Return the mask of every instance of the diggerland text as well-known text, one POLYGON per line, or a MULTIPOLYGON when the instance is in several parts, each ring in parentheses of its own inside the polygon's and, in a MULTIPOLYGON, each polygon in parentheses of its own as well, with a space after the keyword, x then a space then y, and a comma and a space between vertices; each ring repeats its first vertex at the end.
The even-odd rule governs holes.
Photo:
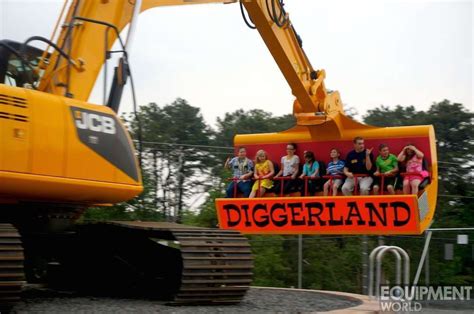
POLYGON ((217 204, 220 227, 226 229, 236 229, 246 233, 300 233, 379 233, 384 230, 399 233, 417 233, 418 227, 418 210, 415 196, 408 196, 384 197, 379 197, 325 198, 321 197, 307 198, 271 198, 249 199, 217 199, 217 204))

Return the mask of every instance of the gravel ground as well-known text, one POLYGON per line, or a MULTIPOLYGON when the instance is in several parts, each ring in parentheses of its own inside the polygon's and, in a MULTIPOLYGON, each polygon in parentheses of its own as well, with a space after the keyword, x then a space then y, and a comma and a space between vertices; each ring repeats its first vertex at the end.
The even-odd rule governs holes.
POLYGON ((352 299, 313 292, 289 290, 276 290, 251 288, 241 304, 228 306, 172 306, 160 301, 137 299, 128 299, 82 296, 72 293, 60 293, 43 289, 30 289, 26 291, 21 302, 13 308, 13 313, 141 313, 188 313, 192 314, 207 313, 258 313, 267 312, 296 313, 320 311, 325 311, 350 307, 360 304, 360 302, 352 299))

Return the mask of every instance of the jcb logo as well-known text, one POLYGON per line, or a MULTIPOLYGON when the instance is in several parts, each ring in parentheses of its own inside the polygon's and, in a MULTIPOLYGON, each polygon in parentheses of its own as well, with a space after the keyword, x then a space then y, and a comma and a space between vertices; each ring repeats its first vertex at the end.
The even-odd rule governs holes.
POLYGON ((92 113, 83 112, 79 111, 75 111, 74 114, 77 128, 87 130, 109 134, 116 134, 116 129, 115 122, 113 118, 92 113))

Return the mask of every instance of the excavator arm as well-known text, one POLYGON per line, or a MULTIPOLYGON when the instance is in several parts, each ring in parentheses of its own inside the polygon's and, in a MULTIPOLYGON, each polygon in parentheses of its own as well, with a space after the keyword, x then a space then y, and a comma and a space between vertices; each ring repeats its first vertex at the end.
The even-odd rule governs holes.
MULTIPOLYGON (((52 51, 49 62, 41 79, 38 90, 87 101, 103 64, 110 58, 112 46, 125 26, 130 25, 130 30, 135 28, 138 13, 159 6, 198 4, 209 3, 232 3, 236 0, 172 0, 114 1, 110 0, 92 1, 74 0, 70 6, 56 44, 59 49, 52 51)), ((302 48, 302 42, 285 11, 281 0, 249 0, 240 2, 245 8, 279 67, 296 98, 293 110, 299 124, 318 124, 337 114, 342 112, 342 104, 338 92, 329 93, 324 86, 325 70, 315 71, 302 48)), ((128 41, 121 46, 122 53, 126 50, 133 31, 129 30, 128 41)), ((116 104, 114 110, 119 110, 116 104)))
MULTIPOLYGON (((213 3, 232 3, 236 0, 141 0, 128 1, 107 0, 73 0, 66 13, 66 2, 51 39, 55 37, 56 30, 61 29, 55 44, 57 48, 52 51, 48 63, 40 63, 39 67, 45 71, 38 85, 39 90, 49 93, 68 97, 83 101, 87 101, 102 67, 112 53, 121 52, 126 52, 133 33, 137 20, 138 14, 146 10, 160 6, 183 5, 213 3), (119 38, 120 32, 130 23, 129 35, 126 44, 119 38), (119 39, 122 45, 117 52, 110 51, 113 45, 119 39)), ((52 42, 47 48, 53 47, 52 42)))
POLYGON ((324 84, 325 70, 315 71, 302 48, 302 42, 284 9, 284 5, 282 0, 257 0, 255 1, 242 1, 249 15, 250 20, 254 22, 256 27, 292 90, 293 94, 296 98, 294 105, 294 114, 299 122, 306 120, 306 124, 320 120, 320 117, 328 118, 326 116, 342 111, 342 105, 338 92, 328 93, 324 84))

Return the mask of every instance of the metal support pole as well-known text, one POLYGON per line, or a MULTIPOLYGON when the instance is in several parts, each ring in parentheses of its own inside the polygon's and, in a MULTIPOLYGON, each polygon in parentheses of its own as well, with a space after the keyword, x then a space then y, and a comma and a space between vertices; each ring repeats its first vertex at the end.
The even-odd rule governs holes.
POLYGON ((304 195, 307 196, 308 196, 308 178, 306 175, 304 178, 304 195))
POLYGON ((415 277, 413 284, 413 286, 416 286, 418 283, 422 268, 426 258, 429 247, 430 242, 432 234, 432 231, 427 231, 425 240, 425 244, 423 250, 415 277))
MULTIPOLYGON (((425 286, 427 286, 427 288, 430 284, 430 275, 429 254, 429 248, 426 253, 425 266, 425 286)), ((429 308, 429 301, 427 301, 427 305, 429 308)), ((428 235, 428 233, 426 233, 425 236, 426 238, 428 235)))
POLYGON ((301 289, 302 287, 302 270, 303 250, 303 239, 301 234, 299 234, 298 237, 298 288, 301 289))
POLYGON ((383 246, 385 244, 384 241, 384 236, 378 236, 377 238, 378 242, 378 246, 383 246))
POLYGON ((369 282, 368 288, 368 292, 363 294, 367 294, 371 297, 375 295, 374 292, 374 268, 375 258, 379 251, 385 248, 388 248, 388 246, 382 245, 377 247, 370 253, 369 260, 369 271, 368 284, 369 282))
POLYGON ((429 250, 427 250, 425 262, 425 286, 429 286, 430 284, 430 264, 429 250))
POLYGON ((401 255, 395 250, 391 250, 391 246, 383 249, 377 254, 376 273, 375 291, 376 291, 375 295, 378 296, 379 294, 380 285, 382 284, 382 264, 381 262, 383 257, 385 253, 385 251, 390 251, 395 255, 396 261, 396 278, 395 282, 397 285, 401 285, 402 280, 401 279, 401 255))
POLYGON ((363 294, 367 295, 369 291, 368 290, 368 257, 369 259, 368 252, 368 236, 365 235, 361 237, 362 260, 362 280, 363 294))

